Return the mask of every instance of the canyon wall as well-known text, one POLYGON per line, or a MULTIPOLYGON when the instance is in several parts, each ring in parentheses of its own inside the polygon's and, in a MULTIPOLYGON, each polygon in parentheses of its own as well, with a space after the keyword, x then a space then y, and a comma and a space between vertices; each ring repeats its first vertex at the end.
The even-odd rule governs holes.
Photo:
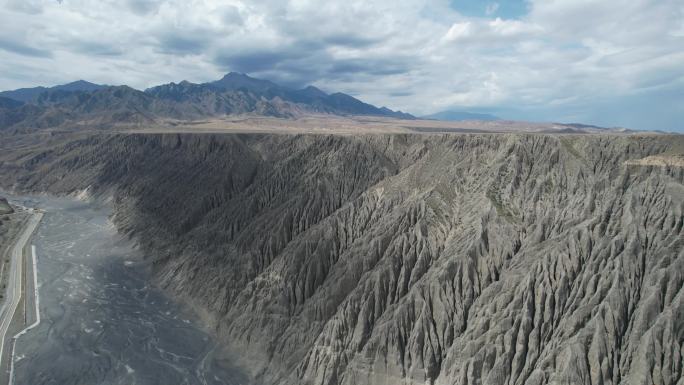
POLYGON ((0 154, 0 178, 7 189, 64 194, 85 191, 96 197, 112 197, 117 227, 135 239, 153 264, 158 284, 196 307, 224 341, 226 358, 244 367, 258 384, 649 384, 684 384, 684 169, 676 164, 640 162, 644 158, 682 152, 684 142, 679 136, 559 135, 369 135, 347 136, 301 135, 81 134, 5 145, 0 154))

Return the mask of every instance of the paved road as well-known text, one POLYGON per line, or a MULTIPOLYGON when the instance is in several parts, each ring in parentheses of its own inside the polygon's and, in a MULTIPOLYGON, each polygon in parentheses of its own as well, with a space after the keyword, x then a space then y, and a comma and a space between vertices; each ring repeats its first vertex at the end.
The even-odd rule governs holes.
MULTIPOLYGON (((24 264, 23 257, 23 251, 41 219, 43 214, 39 212, 34 212, 28 222, 21 235, 13 247, 10 254, 10 270, 3 304, 0 310, 0 368, 8 368, 9 351, 11 348, 12 328, 12 322, 22 296, 22 277, 24 264)), ((3 371, 0 375, 0 382, 6 383, 7 379, 7 374, 3 371)), ((28 293, 30 296, 34 293, 28 293)))
MULTIPOLYGON (((24 297, 20 304, 21 309, 20 310, 23 317, 23 324, 27 327, 21 332, 23 334, 32 328, 38 325, 34 324, 39 320, 38 307, 37 277, 36 264, 36 249, 35 245, 31 245, 30 248, 25 249, 26 253, 24 259, 24 297)), ((14 319, 18 318, 16 315, 14 319)))

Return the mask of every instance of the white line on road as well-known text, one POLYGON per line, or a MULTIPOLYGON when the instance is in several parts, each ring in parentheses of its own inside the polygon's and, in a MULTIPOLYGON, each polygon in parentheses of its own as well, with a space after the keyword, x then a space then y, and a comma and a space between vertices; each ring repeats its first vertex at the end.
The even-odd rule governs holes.
POLYGON ((5 341, 7 333, 12 323, 13 318, 21 298, 22 291, 21 287, 22 283, 23 251, 24 247, 31 237, 43 215, 42 213, 38 213, 31 216, 26 227, 12 250, 10 258, 9 278, 5 296, 5 300, 0 310, 0 364, 4 355, 5 341))
POLYGON ((38 326, 41 321, 39 309, 39 293, 37 279, 37 268, 36 249, 35 245, 31 245, 32 255, 34 289, 35 307, 36 320, 35 322, 18 333, 13 337, 13 343, 10 358, 10 364, 9 385, 13 385, 14 375, 14 356, 16 341, 20 336, 25 334, 32 329, 38 326))
POLYGON ((41 321, 40 317, 39 306, 39 293, 37 279, 37 270, 36 249, 35 245, 31 245, 32 255, 33 275, 34 287, 34 291, 36 320, 33 324, 29 326, 14 336, 15 339, 23 334, 39 325, 41 321))

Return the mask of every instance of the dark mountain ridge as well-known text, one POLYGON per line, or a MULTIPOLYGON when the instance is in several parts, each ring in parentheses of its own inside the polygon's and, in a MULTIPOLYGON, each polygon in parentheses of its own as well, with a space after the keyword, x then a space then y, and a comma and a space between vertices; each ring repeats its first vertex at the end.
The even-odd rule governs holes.
POLYGON ((59 85, 51 87, 43 87, 43 86, 28 88, 22 88, 14 90, 4 91, 0 92, 0 97, 3 97, 11 99, 24 103, 28 103, 35 102, 39 96, 47 92, 55 91, 78 92, 92 92, 106 88, 108 86, 91 83, 83 80, 79 80, 62 85, 59 85))
POLYGON ((302 89, 293 89, 279 85, 270 81, 253 78, 245 74, 230 72, 221 79, 216 81, 199 84, 184 81, 180 83, 171 83, 149 88, 145 92, 159 98, 177 101, 191 101, 202 104, 209 95, 211 99, 220 98, 240 92, 258 99, 275 100, 286 104, 278 109, 281 115, 287 116, 293 114, 292 107, 288 108, 287 104, 295 104, 306 112, 323 113, 335 115, 366 115, 385 116, 406 119, 414 119, 412 115, 398 111, 393 111, 384 107, 379 108, 361 101, 347 94, 339 93, 328 94, 313 86, 308 86, 302 89))
POLYGON ((252 115, 290 118, 313 113, 336 115, 369 115, 408 119, 414 119, 412 115, 384 108, 379 108, 342 93, 328 94, 312 86, 297 90, 278 85, 270 81, 253 78, 246 75, 231 72, 218 81, 197 84, 186 81, 161 85, 142 91, 126 86, 103 86, 83 81, 79 81, 60 86, 27 88, 0 93, 0 129, 9 129, 15 131, 27 131, 51 127, 83 125, 105 127, 120 124, 147 124, 167 119, 180 120, 190 120, 229 115, 252 115))

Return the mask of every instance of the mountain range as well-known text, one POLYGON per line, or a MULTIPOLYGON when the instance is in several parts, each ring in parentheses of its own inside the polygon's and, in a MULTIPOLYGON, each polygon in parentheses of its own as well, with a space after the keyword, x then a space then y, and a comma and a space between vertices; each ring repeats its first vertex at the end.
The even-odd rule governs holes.
POLYGON ((415 119, 412 115, 383 107, 379 108, 343 93, 328 94, 312 85, 298 90, 283 86, 270 81, 253 78, 245 74, 231 72, 219 80, 200 84, 185 81, 160 85, 142 91, 126 86, 112 86, 100 85, 81 80, 68 84, 51 87, 39 87, 0 92, 0 129, 28 130, 73 125, 105 126, 117 124, 147 124, 170 119, 177 120, 191 120, 230 115, 253 115, 291 118, 308 114, 353 115, 366 115, 407 119, 415 119))

